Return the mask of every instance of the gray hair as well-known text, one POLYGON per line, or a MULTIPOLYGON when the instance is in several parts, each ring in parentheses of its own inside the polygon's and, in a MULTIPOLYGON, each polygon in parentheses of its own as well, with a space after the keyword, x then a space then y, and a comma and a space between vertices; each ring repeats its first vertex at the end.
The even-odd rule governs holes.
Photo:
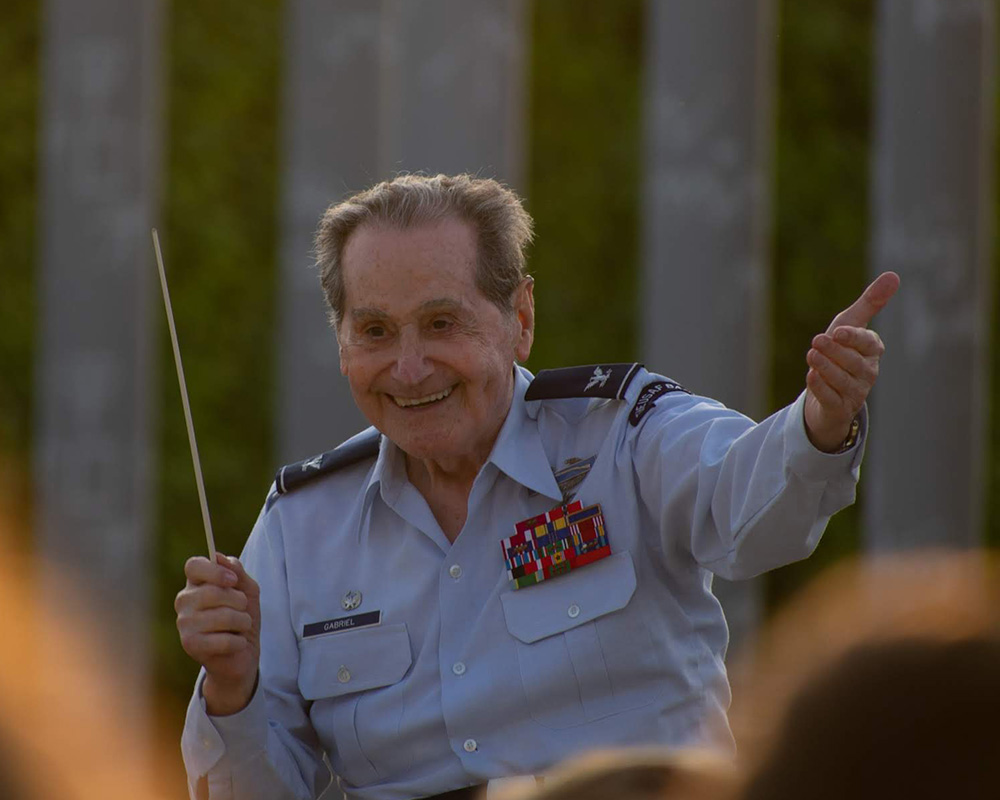
POLYGON ((525 249, 532 239, 533 222, 515 193, 499 182, 463 174, 455 176, 437 175, 433 177, 407 174, 382 182, 331 207, 322 215, 315 239, 315 251, 322 286, 328 306, 331 324, 337 329, 344 313, 343 253, 350 237, 362 224, 385 225, 401 230, 454 218, 471 224, 477 235, 476 284, 482 294, 504 312, 512 312, 514 292, 525 276, 525 249))

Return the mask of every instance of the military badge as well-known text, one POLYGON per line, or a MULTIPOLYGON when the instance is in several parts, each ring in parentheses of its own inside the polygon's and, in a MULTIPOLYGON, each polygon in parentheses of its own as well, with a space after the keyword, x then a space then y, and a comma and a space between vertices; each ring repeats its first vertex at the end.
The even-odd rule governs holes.
POLYGON ((507 573, 515 589, 523 588, 567 572, 611 555, 602 511, 599 504, 584 507, 579 500, 566 505, 560 505, 546 513, 516 523, 514 535, 501 541, 507 573))
POLYGON ((596 460, 596 455, 585 459, 575 458, 567 459, 563 468, 554 472, 554 476, 561 492, 564 504, 572 500, 575 494, 575 490, 586 478, 596 460))

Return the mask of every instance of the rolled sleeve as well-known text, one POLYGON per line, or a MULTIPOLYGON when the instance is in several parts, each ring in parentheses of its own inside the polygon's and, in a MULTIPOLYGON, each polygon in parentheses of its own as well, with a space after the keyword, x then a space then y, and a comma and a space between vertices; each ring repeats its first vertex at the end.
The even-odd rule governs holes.
POLYGON ((850 449, 842 453, 826 453, 816 448, 810 441, 806 430, 804 414, 805 392, 803 392, 789 408, 785 424, 785 434, 787 457, 789 469, 806 480, 815 481, 837 481, 849 473, 853 484, 858 480, 867 438, 868 422, 868 413, 867 404, 863 407, 859 417, 860 428, 858 439, 850 449))
MULTIPOLYGON (((192 785, 196 785, 199 779, 207 776, 208 772, 216 766, 226 753, 226 745, 207 712, 201 689, 205 676, 203 669, 197 680, 194 692, 188 706, 183 734, 181 742, 183 759, 192 785)), ((192 788, 191 797, 197 796, 192 788)))
POLYGON ((213 726, 225 744, 226 753, 236 766, 259 756, 266 750, 268 723, 266 707, 262 691, 258 688, 247 706, 235 714, 224 716, 213 716, 209 718, 213 726))
POLYGON ((204 800, 206 783, 208 788, 207 797, 216 800, 232 796, 230 771, 259 757, 266 752, 268 721, 263 692, 258 688, 247 706, 235 714, 224 716, 213 716, 208 714, 202 691, 205 674, 203 669, 198 677, 193 695, 188 707, 185 727, 182 737, 182 752, 189 779, 189 792, 193 800, 204 800))

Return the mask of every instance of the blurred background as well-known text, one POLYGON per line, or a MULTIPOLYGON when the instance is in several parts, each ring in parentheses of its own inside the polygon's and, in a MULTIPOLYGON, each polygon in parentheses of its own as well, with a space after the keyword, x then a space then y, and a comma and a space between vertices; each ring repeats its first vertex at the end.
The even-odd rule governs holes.
MULTIPOLYGON (((206 548, 150 238, 151 226, 160 230, 217 542, 223 552, 239 552, 278 466, 329 449, 364 425, 339 374, 310 252, 314 227, 325 206, 400 171, 471 172, 504 180, 523 196, 537 227, 528 267, 537 280, 538 332, 529 369, 634 359, 760 420, 803 390, 808 342, 881 271, 894 268, 904 278, 901 293, 875 323, 888 348, 871 404, 872 426, 858 504, 836 516, 814 557, 742 585, 719 585, 738 649, 750 646, 760 625, 820 570, 847 555, 893 553, 929 545, 962 548, 1000 544, 1000 437, 996 426, 995 223, 996 21, 993 0, 221 0, 5 0, 0 9, 0 500, 1 546, 30 557, 35 600, 56 614, 76 604, 94 609, 128 723, 138 739, 175 749, 196 669, 178 644, 172 605, 186 558, 206 548)), ((186 794, 179 754, 160 775, 166 790, 186 794)))

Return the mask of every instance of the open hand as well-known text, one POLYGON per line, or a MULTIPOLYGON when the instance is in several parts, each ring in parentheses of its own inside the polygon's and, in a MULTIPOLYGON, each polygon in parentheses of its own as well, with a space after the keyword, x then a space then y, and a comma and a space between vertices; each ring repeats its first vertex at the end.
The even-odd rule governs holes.
POLYGON ((806 379, 805 424, 809 438, 817 448, 826 452, 836 452, 847 437, 853 420, 860 412, 879 374, 879 361, 885 350, 884 344, 876 332, 866 329, 871 320, 888 302, 899 288, 900 278, 895 272, 884 272, 876 279, 851 306, 836 316, 825 333, 815 336, 806 358, 809 368, 806 379))

